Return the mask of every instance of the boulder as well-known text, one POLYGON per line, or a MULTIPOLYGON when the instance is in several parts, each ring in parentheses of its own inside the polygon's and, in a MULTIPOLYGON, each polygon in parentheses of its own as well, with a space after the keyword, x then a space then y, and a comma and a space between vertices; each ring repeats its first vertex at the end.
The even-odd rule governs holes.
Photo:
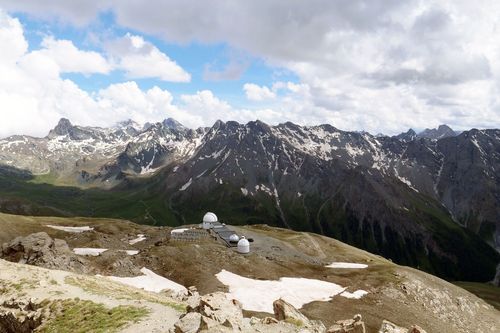
POLYGON ((383 321, 378 333, 407 333, 408 331, 408 329, 399 326, 393 323, 386 320, 383 320, 383 321))
POLYGON ((177 333, 195 333, 199 332, 201 328, 202 316, 201 314, 194 312, 189 312, 179 319, 174 325, 174 332, 177 333))
POLYGON ((360 314, 357 314, 351 319, 336 321, 327 331, 327 333, 365 333, 366 331, 365 325, 360 314))
POLYGON ((216 327, 220 326, 220 323, 210 318, 203 316, 202 315, 201 320, 200 329, 202 330, 213 331, 216 327))
POLYGON ((225 293, 215 292, 217 293, 208 294, 201 297, 198 308, 199 313, 229 328, 237 330, 241 327, 243 318, 241 305, 238 301, 227 299, 225 293))
POLYGON ((393 323, 386 320, 384 320, 378 333, 425 333, 427 332, 417 325, 413 325, 408 329, 404 327, 399 326, 393 323))
POLYGON ((45 232, 34 233, 24 237, 20 236, 8 243, 3 244, 2 249, 0 253, 0 257, 13 262, 24 263, 54 269, 59 269, 79 272, 80 273, 88 273, 89 267, 85 259, 80 258, 71 251, 64 240, 57 239, 53 239, 45 232))
POLYGON ((238 301, 232 299, 228 299, 224 293, 218 292, 201 296, 194 290, 191 290, 189 300, 192 301, 187 308, 188 313, 183 316, 179 320, 169 332, 174 333, 195 332, 228 333, 236 331, 246 333, 260 332, 265 333, 325 333, 327 328, 320 322, 309 320, 291 305, 281 300, 275 302, 275 312, 277 317, 282 318, 280 322, 278 319, 269 317, 261 319, 255 317, 249 318, 244 318, 241 305, 238 301))
POLYGON ((270 317, 266 317, 264 318, 260 321, 261 323, 269 325, 270 324, 277 324, 279 322, 276 318, 270 317))
POLYGON ((273 307, 275 318, 279 321, 283 321, 287 323, 295 325, 298 328, 302 328, 300 332, 322 333, 326 331, 326 328, 322 322, 310 320, 305 316, 291 304, 281 299, 279 299, 273 302, 273 307))
POLYGON ((413 325, 408 329, 408 333, 426 333, 426 331, 417 325, 413 325))
POLYGON ((280 321, 284 321, 293 323, 299 326, 307 326, 309 323, 309 319, 289 303, 281 299, 279 299, 273 302, 273 307, 275 318, 280 321))

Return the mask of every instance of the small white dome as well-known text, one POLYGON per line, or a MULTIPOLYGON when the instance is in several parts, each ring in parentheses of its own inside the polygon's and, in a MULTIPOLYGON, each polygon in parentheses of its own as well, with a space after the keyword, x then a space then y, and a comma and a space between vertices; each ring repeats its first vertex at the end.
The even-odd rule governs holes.
POLYGON ((230 242, 234 242, 234 243, 238 242, 240 238, 239 237, 239 236, 235 234, 231 234, 233 235, 230 235, 229 240, 230 242))
POLYGON ((209 223, 213 223, 218 221, 217 217, 214 213, 210 212, 208 212, 204 215, 203 220, 203 222, 209 223))
POLYGON ((250 252, 250 244, 248 240, 243 236, 242 236, 237 245, 237 249, 239 253, 245 254, 250 252))

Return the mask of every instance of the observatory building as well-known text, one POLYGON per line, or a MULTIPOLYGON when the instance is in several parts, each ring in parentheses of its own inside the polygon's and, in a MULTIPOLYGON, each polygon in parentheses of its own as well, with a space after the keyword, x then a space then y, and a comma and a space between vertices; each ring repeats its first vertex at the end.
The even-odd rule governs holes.
POLYGON ((219 225, 217 216, 213 213, 212 212, 208 212, 204 215, 203 219, 202 224, 203 229, 207 229, 205 230, 212 229, 219 225))
POLYGON ((245 254, 250 252, 250 245, 249 241, 243 236, 239 236, 232 230, 227 227, 226 224, 220 222, 215 214, 211 212, 207 212, 203 217, 201 227, 215 237, 221 240, 228 247, 236 247, 239 253, 245 254))
POLYGON ((237 250, 239 253, 246 254, 250 252, 250 244, 248 240, 247 240, 243 235, 239 241, 238 240, 237 246, 237 250))

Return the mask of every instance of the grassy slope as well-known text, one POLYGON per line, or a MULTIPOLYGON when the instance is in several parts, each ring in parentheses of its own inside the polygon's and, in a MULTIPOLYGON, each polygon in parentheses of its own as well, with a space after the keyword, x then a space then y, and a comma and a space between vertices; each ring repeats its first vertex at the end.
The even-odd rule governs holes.
POLYGON ((141 181, 144 183, 137 186, 137 190, 116 190, 84 189, 66 186, 56 186, 44 183, 40 183, 40 179, 26 181, 21 179, 0 174, 0 210, 10 213, 47 216, 80 216, 118 218, 131 220, 140 223, 155 225, 175 225, 177 221, 166 205, 165 201, 157 195, 157 188, 158 184, 154 181, 141 181))
POLYGON ((147 308, 142 308, 131 306, 119 306, 109 309, 102 304, 95 303, 91 301, 75 299, 52 301, 49 306, 55 313, 59 307, 60 313, 38 330, 42 333, 80 333, 93 332, 97 333, 112 332, 117 332, 126 325, 132 322, 137 322, 148 314, 147 308))
POLYGON ((424 226, 432 233, 434 241, 447 253, 455 253, 455 258, 447 258, 437 253, 429 252, 418 237, 401 237, 397 231, 379 225, 377 221, 358 221, 354 215, 337 203, 343 201, 336 197, 326 206, 318 199, 311 198, 306 202, 298 204, 282 199, 282 206, 288 221, 283 223, 279 212, 275 207, 274 199, 268 197, 252 198, 243 196, 239 188, 235 188, 230 185, 221 185, 208 195, 193 194, 189 191, 178 193, 169 200, 162 187, 161 177, 134 180, 132 184, 126 184, 119 189, 112 190, 92 189, 82 189, 75 187, 64 187, 41 183, 42 179, 29 180, 6 176, 0 173, 0 199, 8 199, 11 208, 0 200, 0 210, 15 214, 101 217, 125 219, 143 224, 175 226, 181 224, 198 222, 204 211, 215 210, 222 217, 231 217, 226 222, 237 225, 265 223, 271 225, 292 228, 296 230, 317 232, 339 239, 353 245, 385 256, 400 264, 412 266, 450 280, 489 281, 494 274, 499 256, 477 236, 454 223, 443 211, 428 203, 418 195, 411 198, 416 209, 411 212, 413 221, 428 221, 424 226), (23 212, 25 206, 35 207, 23 212))
MULTIPOLYGON (((198 244, 178 242, 166 242, 156 247, 153 235, 158 235, 159 229, 112 219, 33 217, 0 214, 0 244, 4 233, 27 233, 46 230, 51 236, 66 239, 72 248, 74 244, 88 245, 73 239, 77 237, 92 242, 94 238, 87 235, 72 235, 44 227, 46 223, 76 226, 90 225, 96 228, 93 234, 111 244, 121 244, 123 237, 141 232, 148 236, 148 241, 138 244, 142 252, 133 258, 138 267, 146 266, 158 273, 186 286, 196 285, 202 294, 225 289, 215 276, 222 268, 240 275, 257 279, 277 279, 284 276, 312 278, 340 284, 352 292, 358 289, 368 290, 371 294, 359 300, 352 300, 336 296, 332 302, 312 302, 301 309, 308 317, 322 320, 329 326, 334 321, 351 317, 356 313, 362 313, 370 331, 376 331, 383 319, 389 319, 401 325, 419 324, 428 328, 435 328, 434 332, 446 332, 438 326, 443 322, 428 308, 414 302, 415 295, 402 293, 401 284, 407 280, 413 283, 415 274, 425 285, 439 291, 451 292, 452 304, 456 296, 464 296, 460 288, 451 289, 449 283, 415 270, 398 266, 384 259, 331 238, 309 233, 300 233, 285 229, 276 229, 264 225, 233 227, 235 231, 254 239, 251 254, 243 256, 217 242, 207 242, 198 244), (333 261, 367 263, 369 267, 363 270, 333 270, 323 266, 333 261), (394 284, 396 294, 384 292, 394 284)), ((87 294, 110 297, 127 302, 137 300, 161 305, 179 311, 183 309, 162 296, 135 290, 109 281, 104 282, 95 276, 73 276, 57 280, 57 284, 50 283, 45 288, 56 288, 67 294, 75 286, 87 294)), ((27 288, 27 295, 33 295, 29 288, 43 289, 38 283, 27 281, 17 281, 13 288, 27 288)), ((49 271, 30 266, 22 265, 18 270, 34 270, 49 271)), ((459 310, 449 310, 460 315, 459 310)), ((30 279, 37 279, 30 272, 30 279)), ((5 273, 9 279, 14 275, 5 273)), ((481 306, 480 311, 488 311, 481 306)), ((48 282, 53 276, 47 276, 48 282)))

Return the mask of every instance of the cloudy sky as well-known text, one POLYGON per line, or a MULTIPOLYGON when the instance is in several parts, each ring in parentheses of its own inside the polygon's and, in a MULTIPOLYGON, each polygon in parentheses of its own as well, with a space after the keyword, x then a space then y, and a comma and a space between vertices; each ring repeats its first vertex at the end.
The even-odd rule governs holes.
POLYGON ((500 127, 500 0, 335 0, 254 0, 250 1, 126 0, 46 0, 0 1, 0 137, 21 133, 42 136, 63 116, 80 125, 107 126, 128 118, 141 122, 156 121, 171 117, 191 127, 212 125, 217 119, 244 122, 257 119, 273 124, 288 121, 306 125, 328 123, 342 129, 394 134, 410 128, 421 129, 445 123, 457 129, 500 127))

